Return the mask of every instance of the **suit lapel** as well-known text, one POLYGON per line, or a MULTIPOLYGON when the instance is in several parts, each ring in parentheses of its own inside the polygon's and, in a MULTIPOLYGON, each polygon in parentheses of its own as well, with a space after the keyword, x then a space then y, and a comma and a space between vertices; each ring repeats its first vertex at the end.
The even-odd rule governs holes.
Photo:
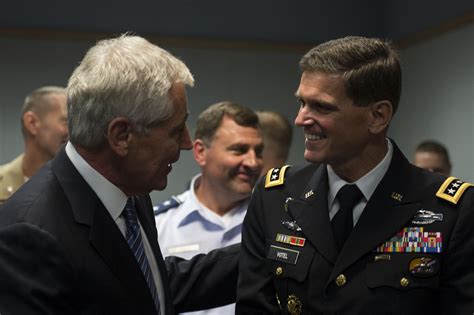
POLYGON ((394 151, 391 164, 387 172, 367 204, 359 220, 344 246, 329 279, 330 282, 348 267, 367 253, 372 251, 384 241, 398 232, 406 225, 419 209, 420 203, 413 199, 412 188, 410 184, 414 183, 413 179, 408 176, 413 173, 409 171, 410 164, 399 150, 394 143, 394 151))
POLYGON ((165 297, 165 306, 167 310, 167 313, 172 311, 172 298, 170 295, 169 282, 167 270, 161 252, 158 242, 158 238, 152 209, 152 205, 149 196, 145 196, 147 197, 136 198, 137 212, 141 223, 154 254, 164 291, 165 297))
POLYGON ((150 292, 140 269, 125 239, 116 224, 95 193, 78 172, 67 156, 63 148, 57 155, 53 162, 53 169, 69 200, 76 222, 90 227, 89 239, 92 246, 110 269, 120 281, 127 290, 127 294, 133 301, 137 308, 137 313, 152 313, 155 311, 150 292))
POLYGON ((154 307, 149 289, 135 258, 125 239, 105 208, 101 206, 94 211, 94 218, 90 233, 90 241, 92 245, 116 276, 128 290, 128 294, 134 297, 137 307, 140 306, 143 312, 147 312, 154 311, 154 307))
POLYGON ((290 196, 299 196, 287 202, 288 210, 302 230, 302 232, 321 254, 328 260, 333 263, 337 260, 337 247, 334 238, 329 218, 329 214, 327 202, 328 184, 326 166, 322 164, 314 174, 308 184, 303 190, 295 189, 290 193, 290 196))

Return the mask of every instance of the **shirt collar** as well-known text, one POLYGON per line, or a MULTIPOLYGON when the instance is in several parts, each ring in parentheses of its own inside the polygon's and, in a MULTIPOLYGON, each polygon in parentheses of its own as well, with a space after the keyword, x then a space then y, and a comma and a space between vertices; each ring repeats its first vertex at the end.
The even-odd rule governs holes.
MULTIPOLYGON (((198 200, 196 196, 194 186, 195 188, 196 181, 198 181, 202 174, 198 174, 193 177, 189 186, 189 190, 182 195, 189 194, 189 197, 183 196, 184 202, 180 205, 181 211, 177 212, 176 217, 179 226, 188 216, 194 212, 199 211, 201 205, 198 200)), ((180 198, 181 195, 176 198, 181 199, 180 198)))
MULTIPOLYGON (((387 145, 388 149, 386 155, 379 164, 365 175, 356 181, 355 183, 362 193, 364 197, 367 201, 371 198, 376 188, 386 173, 390 165, 391 160, 393 155, 393 146, 390 140, 387 139, 387 145)), ((329 209, 333 204, 338 191, 346 184, 348 184, 348 182, 340 178, 334 171, 330 165, 327 165, 328 179, 329 186, 328 201, 329 209)))
POLYGON ((84 179, 96 194, 112 217, 116 221, 121 214, 125 206, 128 197, 116 186, 98 172, 91 166, 87 162, 77 151, 71 142, 68 142, 65 149, 68 156, 72 163, 84 179))
MULTIPOLYGON (((226 218, 220 218, 211 210, 200 203, 195 193, 196 184, 199 184, 201 174, 197 174, 191 181, 189 189, 186 193, 189 193, 189 197, 184 200, 183 204, 179 206, 183 208, 176 215, 178 226, 181 226, 195 220, 199 217, 218 225, 221 226, 222 222, 226 220, 226 218)), ((230 221, 237 222, 242 222, 248 206, 250 198, 248 198, 240 203, 239 205, 229 211, 225 216, 229 216, 231 217, 230 221)), ((228 226, 232 226, 236 224, 231 224, 228 226)), ((180 195, 176 198, 180 199, 180 195)))

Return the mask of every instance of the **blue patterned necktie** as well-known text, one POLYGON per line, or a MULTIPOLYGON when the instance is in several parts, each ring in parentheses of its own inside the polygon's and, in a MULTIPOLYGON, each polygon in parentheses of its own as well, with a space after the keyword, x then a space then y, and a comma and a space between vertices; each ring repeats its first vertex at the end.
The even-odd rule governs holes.
POLYGON ((147 283, 154 301, 155 306, 157 310, 158 314, 160 314, 160 303, 154 281, 145 252, 139 225, 138 222, 135 206, 132 198, 128 198, 125 208, 122 213, 122 215, 125 220, 126 225, 127 229, 126 234, 126 239, 138 263, 147 283))

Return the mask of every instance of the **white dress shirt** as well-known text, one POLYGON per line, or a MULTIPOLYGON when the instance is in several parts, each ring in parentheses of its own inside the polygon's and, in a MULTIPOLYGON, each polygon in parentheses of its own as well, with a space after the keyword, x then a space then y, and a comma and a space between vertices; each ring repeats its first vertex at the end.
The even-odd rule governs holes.
MULTIPOLYGON (((387 139, 388 150, 385 156, 379 164, 369 172, 354 183, 359 188, 363 195, 359 203, 353 208, 353 224, 355 226, 364 210, 367 203, 370 199, 378 185, 388 170, 393 154, 393 146, 390 141, 387 139)), ((328 205, 330 220, 333 219, 340 207, 339 202, 335 197, 340 189, 347 184, 352 184, 340 178, 334 171, 331 166, 327 165, 329 189, 328 196, 328 205)))
MULTIPOLYGON (((241 242, 241 236, 242 224, 248 207, 249 199, 246 200, 239 205, 222 216, 220 216, 200 203, 195 194, 195 185, 201 175, 199 174, 192 179, 190 186, 192 188, 177 196, 172 198, 178 202, 174 207, 158 214, 155 218, 157 228, 160 247, 164 256, 177 256, 188 259, 199 253, 206 253, 214 249, 241 242)), ((225 306, 204 311, 188 313, 186 314, 213 314, 218 315, 231 314, 235 314, 235 304, 230 304, 225 306)))
MULTIPOLYGON (((68 156, 72 163, 84 179, 96 194, 103 204, 116 224, 125 239, 126 237, 126 226, 124 218, 121 215, 125 207, 128 198, 118 187, 113 184, 88 164, 77 151, 72 144, 68 142, 65 149, 68 156)), ((165 311, 165 300, 163 287, 160 273, 159 273, 156 260, 149 242, 140 222, 139 222, 144 248, 157 290, 160 301, 160 310, 163 315, 165 311)))

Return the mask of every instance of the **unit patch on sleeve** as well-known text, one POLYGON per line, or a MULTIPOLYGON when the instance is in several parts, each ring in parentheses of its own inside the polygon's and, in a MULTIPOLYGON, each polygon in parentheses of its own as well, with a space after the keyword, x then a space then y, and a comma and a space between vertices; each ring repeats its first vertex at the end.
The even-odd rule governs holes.
POLYGON ((268 171, 266 176, 265 183, 265 188, 267 188, 281 185, 284 183, 286 170, 290 167, 290 165, 286 165, 279 168, 273 168, 268 171))
POLYGON ((466 189, 474 185, 470 183, 461 180, 454 177, 448 177, 443 183, 435 195, 440 198, 448 201, 454 204, 457 204, 466 189))

